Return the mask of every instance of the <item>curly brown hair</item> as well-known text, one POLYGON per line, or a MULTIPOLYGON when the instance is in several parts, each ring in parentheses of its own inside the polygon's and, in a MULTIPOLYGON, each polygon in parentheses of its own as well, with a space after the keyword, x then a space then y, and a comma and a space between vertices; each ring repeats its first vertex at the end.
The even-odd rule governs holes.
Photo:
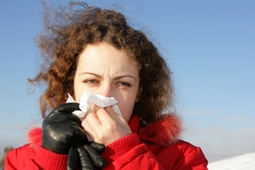
POLYGON ((139 101, 135 104, 134 113, 138 113, 144 122, 150 122, 159 118, 165 108, 172 105, 173 101, 173 87, 171 81, 171 73, 166 63, 159 53, 156 47, 148 39, 142 31, 136 30, 127 24, 125 17, 120 13, 113 10, 106 10, 95 7, 89 7, 86 3, 78 2, 71 2, 69 5, 56 11, 52 10, 46 10, 44 17, 44 24, 45 28, 43 33, 37 35, 37 44, 42 54, 44 61, 40 70, 36 77, 28 81, 33 84, 41 82, 45 82, 46 88, 40 99, 40 106, 43 119, 48 109, 51 109, 65 102, 67 98, 67 93, 74 94, 73 83, 74 85, 74 76, 76 69, 77 59, 87 44, 93 44, 105 42, 120 50, 125 50, 139 65, 140 86, 139 101))

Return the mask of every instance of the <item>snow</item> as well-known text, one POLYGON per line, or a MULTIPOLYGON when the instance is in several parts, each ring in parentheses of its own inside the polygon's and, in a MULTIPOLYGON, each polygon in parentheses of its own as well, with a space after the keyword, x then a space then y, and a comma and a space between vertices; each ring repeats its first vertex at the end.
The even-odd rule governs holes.
POLYGON ((242 155, 241 155, 234 157, 221 160, 215 162, 209 163, 208 168, 210 170, 255 170, 255 152, 253 153, 249 153, 242 155))

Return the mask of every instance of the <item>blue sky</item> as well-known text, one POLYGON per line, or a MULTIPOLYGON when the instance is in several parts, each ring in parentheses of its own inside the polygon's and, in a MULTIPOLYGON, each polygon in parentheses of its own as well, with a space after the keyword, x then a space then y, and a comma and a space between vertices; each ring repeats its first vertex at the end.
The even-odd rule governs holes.
MULTIPOLYGON (((173 77, 176 93, 176 108, 183 121, 184 131, 181 138, 201 147, 209 161, 213 161, 237 155, 255 151, 255 75, 255 1, 251 0, 242 1, 238 0, 222 0, 206 1, 202 0, 162 1, 153 0, 149 1, 121 0, 117 1, 89 0, 87 4, 107 8, 114 8, 124 13, 131 25, 144 31, 155 44, 167 61, 173 73, 173 77)), ((12 145, 16 147, 25 143, 28 129, 41 123, 38 102, 40 89, 36 89, 35 94, 28 94, 26 90, 31 89, 27 82, 27 77, 33 77, 38 67, 39 52, 34 43, 34 37, 42 28, 40 13, 41 9, 39 1, 29 0, 24 1, 0 0, 0 55, 1 60, 0 75, 1 81, 0 86, 1 102, 0 135, 0 156, 5 146, 12 145)), ((52 0, 55 5, 67 0, 52 0)))

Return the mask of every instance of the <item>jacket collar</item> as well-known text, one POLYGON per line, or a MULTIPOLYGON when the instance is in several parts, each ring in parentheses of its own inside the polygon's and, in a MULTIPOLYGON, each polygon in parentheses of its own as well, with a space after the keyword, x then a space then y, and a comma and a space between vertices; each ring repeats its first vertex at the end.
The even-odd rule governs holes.
POLYGON ((151 123, 144 127, 140 126, 140 120, 138 116, 134 115, 131 119, 129 123, 129 125, 133 133, 136 132, 141 140, 145 142, 150 142, 161 146, 165 146, 176 142, 182 130, 181 124, 181 120, 176 114, 168 113, 169 114, 164 114, 156 121, 151 123))

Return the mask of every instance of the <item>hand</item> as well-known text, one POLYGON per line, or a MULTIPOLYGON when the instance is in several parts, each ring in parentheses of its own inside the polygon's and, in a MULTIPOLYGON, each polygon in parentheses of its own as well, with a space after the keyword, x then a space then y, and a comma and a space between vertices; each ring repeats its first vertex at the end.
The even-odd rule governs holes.
POLYGON ((70 147, 73 146, 75 141, 81 143, 87 143, 88 141, 86 134, 84 130, 81 126, 81 122, 80 120, 76 115, 72 114, 72 112, 79 109, 79 104, 77 103, 68 103, 61 105, 55 109, 44 119, 42 127, 43 134, 42 139, 42 147, 43 147, 54 152, 61 154, 67 154, 69 150, 70 147))
POLYGON ((125 120, 117 114, 116 114, 112 108, 112 107, 101 108, 97 106, 95 106, 93 112, 89 113, 82 121, 82 125, 85 130, 92 140, 96 142, 101 143, 107 146, 108 145, 113 142, 127 135, 132 133, 129 126, 125 120))
POLYGON ((81 163, 82 167, 82 170, 90 170, 95 169, 95 167, 99 168, 103 168, 107 163, 100 154, 104 151, 104 145, 102 144, 88 142, 88 140, 85 132, 81 125, 81 121, 76 115, 72 114, 73 111, 79 109, 79 103, 67 103, 60 106, 55 109, 47 116, 43 122, 43 134, 42 147, 57 153, 64 154, 68 154, 68 158, 67 169, 69 170, 76 169, 81 163))

